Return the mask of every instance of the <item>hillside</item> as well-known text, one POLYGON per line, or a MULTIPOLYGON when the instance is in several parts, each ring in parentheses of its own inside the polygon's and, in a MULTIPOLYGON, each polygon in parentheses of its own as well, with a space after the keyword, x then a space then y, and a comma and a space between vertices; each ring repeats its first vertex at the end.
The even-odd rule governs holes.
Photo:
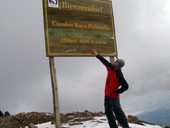
MULTIPOLYGON (((29 128, 55 128, 54 125, 54 118, 53 114, 49 113, 44 113, 33 112, 29 113, 20 113, 16 115, 3 117, 0 117, 0 128, 25 128, 25 126, 32 126, 29 128), (34 123, 35 125, 35 126, 33 125, 34 123)), ((87 111, 83 111, 85 112, 76 112, 65 114, 61 114, 61 116, 62 128, 104 128, 109 128, 106 117, 105 117, 104 113, 100 112, 95 113, 87 111)), ((163 128, 163 127, 146 122, 138 120, 138 118, 133 116, 128 115, 128 121, 131 128, 163 128)))
POLYGON ((166 109, 162 108, 151 112, 147 112, 139 115, 138 116, 139 119, 144 120, 157 124, 165 125, 169 125, 170 127, 170 109, 166 109))
MULTIPOLYGON (((62 128, 109 128, 107 121, 105 116, 101 116, 103 117, 95 117, 93 120, 83 121, 80 123, 81 122, 75 123, 71 125, 69 123, 63 124, 62 123, 62 128)), ((156 125, 147 124, 145 123, 142 125, 131 123, 129 123, 130 127, 133 128, 163 128, 163 127, 156 125)), ((36 126, 39 128, 55 128, 53 124, 52 126, 50 122, 46 123, 42 124, 36 126)), ((119 128, 121 128, 120 125, 119 128)))

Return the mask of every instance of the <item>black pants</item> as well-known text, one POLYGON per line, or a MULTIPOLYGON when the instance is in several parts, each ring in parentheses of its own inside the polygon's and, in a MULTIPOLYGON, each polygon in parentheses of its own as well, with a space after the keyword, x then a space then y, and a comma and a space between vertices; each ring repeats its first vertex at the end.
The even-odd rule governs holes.
POLYGON ((120 103, 119 98, 112 99, 107 97, 105 97, 105 103, 104 101, 105 111, 106 117, 107 117, 110 128, 118 128, 117 123, 116 125, 115 116, 121 126, 123 127, 121 128, 129 128, 129 127, 126 116, 125 115, 120 105, 120 103), (113 113, 114 111, 114 115, 113 113))

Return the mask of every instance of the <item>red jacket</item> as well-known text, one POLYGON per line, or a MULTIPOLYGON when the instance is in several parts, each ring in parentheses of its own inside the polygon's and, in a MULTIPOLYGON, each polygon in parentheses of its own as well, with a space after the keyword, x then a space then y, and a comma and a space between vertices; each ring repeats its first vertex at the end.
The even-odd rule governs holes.
POLYGON ((124 77, 120 69, 119 67, 119 69, 115 69, 112 64, 107 61, 106 59, 99 55, 97 55, 97 58, 106 66, 108 74, 107 75, 105 86, 105 96, 111 98, 119 98, 119 94, 123 92, 128 89, 128 84, 124 78, 124 77))
POLYGON ((115 91, 118 89, 120 85, 119 79, 116 75, 116 71, 115 70, 111 70, 108 66, 107 68, 106 66, 108 74, 107 75, 105 86, 105 96, 111 98, 118 98, 119 96, 119 94, 115 91))

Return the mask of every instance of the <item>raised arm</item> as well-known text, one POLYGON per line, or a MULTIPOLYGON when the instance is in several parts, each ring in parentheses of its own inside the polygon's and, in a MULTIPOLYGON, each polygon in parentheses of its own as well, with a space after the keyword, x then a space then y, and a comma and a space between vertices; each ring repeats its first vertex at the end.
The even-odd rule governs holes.
POLYGON ((106 67, 106 68, 110 67, 108 68, 113 68, 113 65, 106 60, 105 58, 98 54, 97 50, 93 49, 92 52, 92 54, 98 58, 106 67))

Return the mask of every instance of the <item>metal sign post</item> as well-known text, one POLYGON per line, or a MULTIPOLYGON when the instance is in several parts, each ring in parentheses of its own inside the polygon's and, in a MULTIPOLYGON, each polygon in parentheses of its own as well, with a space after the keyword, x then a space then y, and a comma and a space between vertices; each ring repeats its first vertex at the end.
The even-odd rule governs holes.
POLYGON ((114 61, 114 56, 110 56, 110 58, 109 56, 110 62, 114 61))
POLYGON ((55 64, 54 57, 49 57, 49 64, 50 68, 51 80, 52 87, 53 101, 54 110, 55 124, 55 128, 61 128, 60 114, 59 107, 59 101, 58 88, 56 74, 55 64))

